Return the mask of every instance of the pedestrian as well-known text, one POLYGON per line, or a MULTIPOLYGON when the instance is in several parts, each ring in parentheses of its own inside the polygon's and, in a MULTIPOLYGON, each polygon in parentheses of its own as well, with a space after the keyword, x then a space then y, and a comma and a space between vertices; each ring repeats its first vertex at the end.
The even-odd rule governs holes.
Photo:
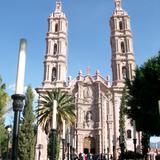
POLYGON ((79 153, 79 158, 77 159, 82 160, 83 160, 82 153, 79 153))
POLYGON ((88 160, 87 154, 84 155, 84 160, 88 160))

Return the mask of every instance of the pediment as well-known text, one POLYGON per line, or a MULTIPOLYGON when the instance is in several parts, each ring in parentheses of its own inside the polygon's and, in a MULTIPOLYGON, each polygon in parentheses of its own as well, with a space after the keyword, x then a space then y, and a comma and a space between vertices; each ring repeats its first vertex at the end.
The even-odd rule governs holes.
POLYGON ((88 75, 84 77, 84 79, 83 83, 87 84, 91 84, 89 85, 93 84, 93 78, 90 76, 88 75))

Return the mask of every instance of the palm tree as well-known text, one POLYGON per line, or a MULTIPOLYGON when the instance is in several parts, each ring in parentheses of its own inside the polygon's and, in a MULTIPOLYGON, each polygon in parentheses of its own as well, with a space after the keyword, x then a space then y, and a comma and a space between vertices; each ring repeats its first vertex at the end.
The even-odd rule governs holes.
POLYGON ((47 91, 44 94, 40 95, 40 99, 38 108, 36 109, 36 113, 38 121, 38 125, 41 125, 42 127, 42 128, 48 136, 49 137, 48 148, 48 155, 50 158, 50 159, 54 158, 50 155, 54 154, 51 151, 53 143, 52 138, 53 140, 51 129, 52 123, 53 107, 53 103, 55 99, 57 102, 57 129, 58 137, 56 138, 56 142, 54 142, 56 146, 55 152, 57 158, 59 155, 60 136, 62 132, 62 128, 63 120, 65 120, 67 124, 72 124, 74 123, 76 118, 75 111, 75 105, 73 97, 66 92, 64 92, 59 89, 53 89, 51 92, 47 91))
POLYGON ((38 120, 38 125, 41 125, 46 134, 47 134, 50 132, 52 123, 53 101, 56 100, 57 102, 57 129, 58 133, 61 133, 62 129, 62 124, 64 119, 68 124, 72 124, 74 123, 76 119, 75 110, 75 105, 73 97, 66 92, 64 92, 59 89, 53 89, 51 92, 47 91, 42 95, 40 95, 40 99, 38 108, 36 110, 36 116, 38 120))

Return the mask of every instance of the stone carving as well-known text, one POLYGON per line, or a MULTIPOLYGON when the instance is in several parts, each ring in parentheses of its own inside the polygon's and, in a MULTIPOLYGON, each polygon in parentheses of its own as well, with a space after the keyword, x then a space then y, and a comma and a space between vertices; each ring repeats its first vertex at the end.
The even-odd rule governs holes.
POLYGON ((86 121, 89 122, 92 120, 92 112, 90 111, 88 111, 86 117, 86 121))
POLYGON ((88 87, 85 87, 83 93, 84 98, 86 98, 93 97, 92 93, 92 89, 89 85, 88 87))
POLYGON ((93 91, 91 86, 88 86, 83 89, 83 93, 84 103, 87 103, 85 102, 90 103, 93 101, 93 91))
POLYGON ((108 91, 107 90, 106 95, 107 101, 110 101, 112 98, 112 94, 108 91))
POLYGON ((88 127, 86 128, 92 128, 94 125, 93 116, 91 111, 87 111, 86 115, 85 116, 85 120, 83 124, 84 128, 88 127))

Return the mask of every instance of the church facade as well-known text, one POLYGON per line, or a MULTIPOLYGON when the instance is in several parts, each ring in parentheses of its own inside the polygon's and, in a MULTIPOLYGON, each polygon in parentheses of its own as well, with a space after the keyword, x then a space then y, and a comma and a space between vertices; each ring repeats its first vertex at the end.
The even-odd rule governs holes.
MULTIPOLYGON (((46 35, 46 51, 44 61, 44 78, 42 84, 42 86, 36 89, 38 94, 42 94, 46 91, 50 91, 54 88, 59 88, 72 94, 75 98, 77 120, 75 126, 73 126, 69 133, 71 137, 69 143, 71 148, 78 154, 86 152, 98 154, 105 153, 109 156, 112 156, 116 160, 120 151, 119 142, 119 113, 122 93, 126 76, 133 80, 134 76, 135 62, 132 41, 132 34, 130 24, 130 18, 126 11, 123 10, 121 4, 121 0, 115 0, 115 8, 110 19, 110 31, 111 29, 110 41, 112 53, 111 65, 112 69, 112 83, 110 86, 109 78, 103 78, 98 70, 95 73, 95 75, 90 75, 89 70, 87 75, 83 75, 81 70, 78 75, 74 80, 67 78, 67 52, 68 40, 67 38, 68 22, 66 17, 62 10, 62 4, 57 0, 55 10, 48 18, 48 31, 46 35)), ((38 126, 36 152, 36 160, 47 160, 47 135, 42 131, 41 126, 38 126)), ((126 141, 127 149, 133 151, 134 147, 133 142, 133 138, 137 138, 137 146, 140 145, 139 133, 133 133, 134 128, 131 124, 129 119, 126 119, 126 141)))

